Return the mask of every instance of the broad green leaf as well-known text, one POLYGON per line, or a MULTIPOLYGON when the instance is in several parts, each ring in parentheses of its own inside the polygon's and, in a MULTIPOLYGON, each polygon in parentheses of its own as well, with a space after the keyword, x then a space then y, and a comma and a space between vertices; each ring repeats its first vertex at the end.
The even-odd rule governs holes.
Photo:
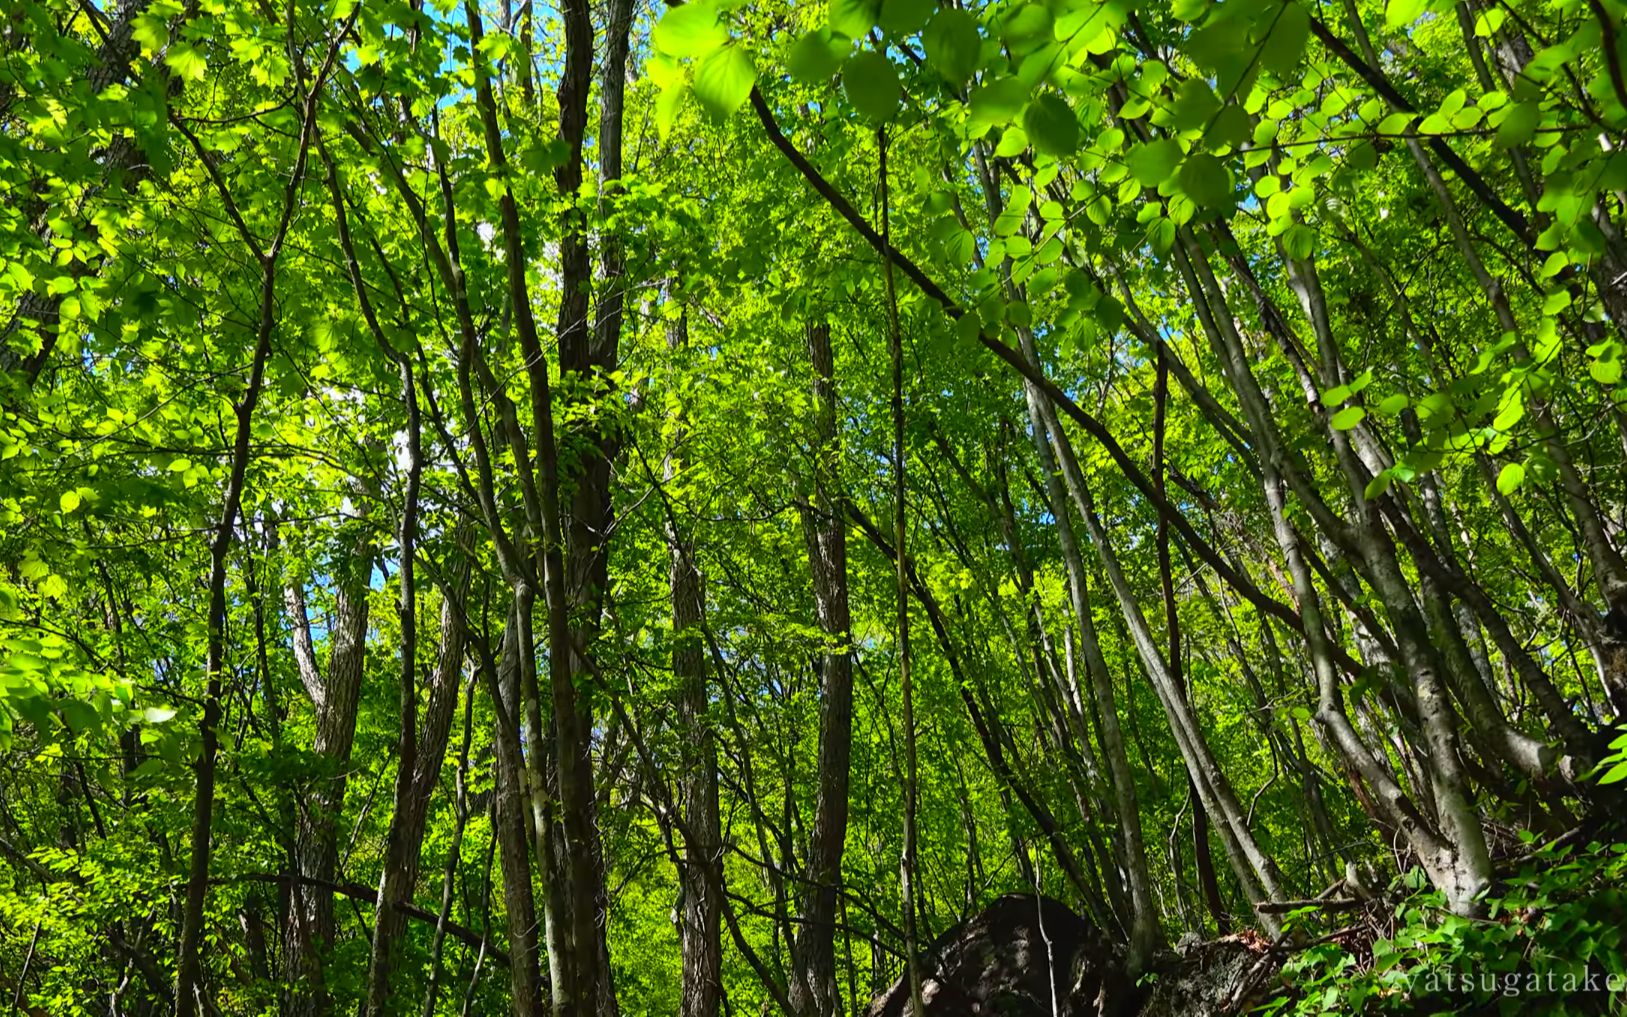
POLYGON ((1388 115, 1381 120, 1376 129, 1380 135, 1397 135, 1406 132, 1416 118, 1416 114, 1409 112, 1395 112, 1388 115))
POLYGON ((1223 108, 1206 81, 1194 77, 1183 83, 1170 110, 1169 119, 1170 125, 1177 131, 1193 130, 1206 126, 1209 120, 1223 108))
POLYGON ((1282 239, 1285 250, 1290 257, 1300 260, 1308 259, 1313 252, 1315 243, 1316 235, 1314 231, 1305 225, 1296 223, 1288 228, 1284 233, 1282 239))
POLYGON ((1052 13, 1046 5, 1039 3, 1018 3, 1008 8, 1009 12, 999 24, 1001 37, 1018 53, 1028 52, 1035 44, 1050 39, 1053 22, 1052 13))
POLYGON ((1623 367, 1621 359, 1595 359, 1589 363, 1589 374, 1596 381, 1604 385, 1617 385, 1623 378, 1623 367))
POLYGON ((189 43, 179 42, 170 46, 165 53, 164 62, 183 80, 202 81, 206 75, 208 67, 205 55, 189 43))
POLYGON ((1275 26, 1260 50, 1260 64, 1263 69, 1281 78, 1296 67, 1304 55, 1310 34, 1310 14, 1304 5, 1308 0, 1287 0, 1278 16, 1275 26))
POLYGON ((981 44, 976 18, 965 10, 947 7, 934 15, 923 36, 924 48, 928 65, 949 83, 959 86, 970 78, 978 66, 981 44))
POLYGON ((829 27, 832 32, 857 40, 862 38, 877 24, 880 14, 881 0, 830 0, 829 13, 829 27))
POLYGON ((728 38, 727 32, 719 23, 716 10, 708 3, 693 2, 675 7, 669 7, 652 31, 652 44, 660 51, 677 57, 697 57, 707 55, 725 43, 728 38))
POLYGON ((1009 127, 1002 133, 994 152, 996 157, 1007 158, 1016 156, 1023 152, 1029 145, 1029 136, 1021 127, 1009 127))
POLYGON ((985 83, 971 91, 969 102, 973 116, 981 122, 997 124, 1009 122, 1017 116, 1028 97, 1028 92, 1016 78, 1000 78, 985 83))
POLYGON ((561 139, 556 137, 546 142, 534 142, 526 146, 519 155, 520 162, 531 172, 540 176, 549 173, 566 162, 570 154, 569 146, 561 139))
POLYGON ((660 135, 665 139, 675 122, 685 96, 690 90, 687 83, 681 78, 663 86, 655 104, 655 120, 660 135))
POLYGON ((1189 155, 1182 164, 1178 178, 1182 191, 1200 206, 1213 209, 1233 206, 1233 183, 1230 170, 1220 159, 1207 153, 1197 152, 1189 155))
POLYGON ((59 506, 62 514, 66 515, 72 513, 79 508, 82 501, 81 497, 76 491, 71 490, 61 493, 59 500, 59 506))
POLYGON ((837 72, 841 65, 841 57, 837 51, 837 46, 824 29, 804 34, 791 47, 787 60, 790 71, 797 79, 809 83, 824 83, 837 72))
POLYGON ((926 24, 936 8, 936 0, 882 0, 879 18, 880 27, 888 34, 900 38, 914 34, 926 24))
POLYGON ((891 63, 882 53, 866 50, 855 54, 844 64, 842 71, 844 92, 855 109, 872 120, 887 121, 896 115, 901 101, 901 88, 895 71, 891 63))
POLYGON ((1227 104, 1214 117, 1204 136, 1205 142, 1212 147, 1235 149, 1250 137, 1251 129, 1250 117, 1242 106, 1235 104, 1227 104))
POLYGON ((1347 431, 1358 425, 1366 417, 1366 411, 1358 406, 1350 406, 1340 410, 1331 417, 1329 421, 1331 427, 1338 431, 1347 431))
POLYGON ((1423 12, 1427 5, 1427 0, 1387 0, 1385 7, 1385 25, 1387 29, 1393 30, 1414 22, 1423 12))
POLYGON ((1520 102, 1509 107, 1498 125, 1495 137, 1497 145, 1504 148, 1518 147, 1531 141, 1541 121, 1541 108, 1536 102, 1520 102))
POLYGON ((1525 467, 1518 463, 1508 463, 1500 470, 1496 480, 1496 487, 1499 492, 1505 495, 1511 494, 1523 484, 1526 472, 1525 467))
POLYGON ((756 77, 756 69, 751 59, 740 46, 730 45, 716 51, 699 63, 695 72, 694 90, 696 97, 714 120, 722 120, 740 108, 748 98, 756 77))
POLYGON ((1132 148, 1126 156, 1126 163, 1132 176, 1146 187, 1157 187, 1174 174, 1181 160, 1182 154, 1180 147, 1174 140, 1162 139, 1156 141, 1139 144, 1132 148))
POLYGON ((1079 124, 1076 114, 1064 99, 1052 93, 1043 93, 1030 102, 1022 117, 1023 127, 1036 151, 1046 155, 1063 156, 1072 154, 1079 146, 1079 124))
POLYGON ((131 23, 131 34, 141 47, 145 56, 152 57, 168 45, 170 34, 166 19, 160 15, 147 11, 135 17, 131 23))
POLYGON ((1390 417, 1400 413, 1408 404, 1407 396, 1397 393, 1384 398, 1374 407, 1374 411, 1382 416, 1390 417))

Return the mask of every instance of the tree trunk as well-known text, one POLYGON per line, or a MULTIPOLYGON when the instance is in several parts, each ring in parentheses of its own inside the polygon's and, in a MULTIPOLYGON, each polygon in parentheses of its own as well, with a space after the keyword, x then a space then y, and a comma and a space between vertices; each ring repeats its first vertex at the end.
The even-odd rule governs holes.
MULTIPOLYGON (((431 675, 421 731, 416 734, 416 758, 409 763, 405 752, 400 758, 390 831, 387 836, 369 963, 367 1014, 388 1013, 396 941, 405 925, 405 917, 399 906, 411 902, 417 878, 430 801, 437 786, 454 715, 463 668, 465 641, 461 615, 448 591, 444 596, 440 618, 441 639, 435 667, 431 675)), ((460 563, 454 583, 461 588, 456 595, 461 599, 467 588, 469 571, 467 563, 460 563)), ((403 667, 402 681, 413 680, 412 668, 403 667)), ((409 725, 411 718, 403 714, 402 724, 409 725)))
POLYGON ((824 323, 806 327, 806 338, 813 374, 814 413, 812 443, 815 459, 812 502, 802 509, 802 521, 813 583, 816 619, 826 642, 819 659, 820 686, 818 784, 801 911, 803 925, 793 949, 794 976, 789 984, 789 997, 798 1017, 831 1017, 839 1005, 834 959, 835 914, 847 828, 852 716, 851 620, 848 600, 845 513, 837 475, 841 451, 830 327, 824 323))
MULTIPOLYGON (((680 1017, 716 1017, 721 999, 720 901, 715 898, 721 883, 722 849, 718 792, 716 743, 708 713, 707 661, 701 624, 704 606, 703 579, 694 560, 694 546, 674 515, 669 514, 667 532, 672 620, 672 666, 678 685, 682 769, 678 783, 685 828, 684 854, 679 870, 679 931, 683 981, 680 1017)), ((675 428, 662 482, 670 485, 683 470, 681 452, 687 433, 680 418, 675 428)), ((668 349, 678 355, 687 345, 687 315, 683 311, 668 331, 668 349)))
POLYGON ((296 581, 285 586, 285 608, 291 628, 298 671, 314 708, 316 730, 313 748, 323 770, 303 803, 296 804, 294 866, 285 931, 285 976, 290 983, 284 1011, 291 1014, 320 1014, 329 1009, 321 964, 334 936, 333 893, 326 885, 338 882, 338 821, 342 815, 363 670, 368 617, 368 582, 372 567, 372 547, 364 541, 356 546, 350 559, 333 566, 339 578, 333 614, 328 624, 329 651, 325 674, 317 667, 303 589, 296 581))

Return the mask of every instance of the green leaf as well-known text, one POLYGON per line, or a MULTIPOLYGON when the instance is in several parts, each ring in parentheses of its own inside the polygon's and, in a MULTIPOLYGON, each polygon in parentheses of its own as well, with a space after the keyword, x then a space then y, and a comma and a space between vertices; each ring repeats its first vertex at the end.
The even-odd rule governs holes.
POLYGON ((756 78, 756 66, 741 47, 731 45, 716 51, 700 62, 696 69, 694 85, 695 95, 703 107, 714 120, 721 121, 740 108, 746 101, 756 78))
POLYGON ((1329 422, 1331 427, 1338 431, 1348 431, 1360 423, 1366 417, 1366 411, 1358 406, 1351 406, 1343 409, 1332 415, 1329 422))
POLYGON ((95 708, 89 703, 74 699, 63 699, 57 704, 70 731, 77 734, 87 731, 94 727, 99 719, 95 708))
POLYGON ((821 29, 804 35, 792 45, 787 58, 788 68, 794 77, 807 83, 822 83, 834 75, 841 65, 841 57, 827 30, 821 29))
POLYGON ((1156 187, 1172 176, 1180 162, 1182 154, 1179 144, 1169 138, 1140 144, 1132 148, 1126 156, 1126 164, 1132 176, 1145 187, 1156 187))
POLYGON ((1510 106, 1497 128, 1495 139, 1497 145, 1504 148, 1511 148, 1526 144, 1533 138, 1541 120, 1541 108, 1536 102, 1521 102, 1510 106))
POLYGON ((861 39, 878 21, 880 13, 880 0, 830 0, 828 25, 831 31, 852 39, 861 39))
POLYGON ((977 314, 967 313, 956 320, 956 331, 961 340, 968 343, 977 342, 981 331, 981 324, 977 314))
POLYGON ((1284 249, 1291 258, 1302 260, 1309 258, 1313 252, 1316 233, 1307 226, 1295 223, 1285 231, 1282 238, 1284 249))
POLYGON ((893 66, 882 53, 866 50, 852 55, 843 67, 843 89, 854 108, 871 120, 888 121, 897 113, 901 100, 901 88, 893 66))
POLYGON ((1249 19, 1233 16, 1220 18, 1190 33, 1185 48, 1188 54, 1199 66, 1212 73, 1217 91, 1223 96, 1242 94, 1240 86, 1252 67, 1257 66, 1256 55, 1260 48, 1250 43, 1248 36, 1249 19))
POLYGON ((1284 6, 1268 39, 1261 45, 1260 59, 1261 68, 1281 78, 1297 66, 1304 55, 1310 34, 1310 15, 1304 4, 1307 0, 1290 0, 1284 6))
POLYGON ((1178 131, 1193 130, 1204 126, 1223 107, 1206 81, 1194 77, 1182 84, 1170 112, 1170 125, 1178 131))
POLYGON ((70 490, 62 493, 59 499, 59 506, 62 514, 66 515, 74 512, 81 504, 82 500, 77 491, 70 490))
POLYGON ((1242 106, 1235 104, 1227 104, 1215 116, 1204 136, 1205 142, 1214 147, 1227 147, 1235 149, 1250 137, 1251 124, 1249 115, 1242 106))
POLYGON ((1182 164, 1178 179, 1183 192, 1201 207, 1214 209, 1233 205, 1233 182, 1230 170, 1221 160, 1210 154, 1199 152, 1188 156, 1182 164))
POLYGON ((203 81, 207 71, 207 61, 204 54, 188 43, 178 41, 165 52, 164 62, 183 80, 203 81))
POLYGON ((1599 784, 1611 784, 1620 782, 1627 779, 1627 760, 1616 764, 1600 778, 1599 784))
POLYGON ((163 707, 148 707, 143 710, 143 719, 150 724, 159 724, 167 722, 176 716, 177 711, 171 708, 163 707))
POLYGON ((1040 3, 1019 3, 1009 6, 1009 12, 1000 24, 1000 34, 1016 53, 1025 53, 1037 43, 1050 37, 1054 19, 1047 5, 1040 3))
POLYGON ((1507 495, 1511 494, 1521 486, 1525 478, 1525 467, 1518 463, 1508 463, 1501 469, 1496 480, 1496 488, 1502 494, 1507 495))
POLYGON ((1156 253, 1163 254, 1168 253, 1173 247, 1176 236, 1177 228, 1175 222, 1166 217, 1160 216, 1154 219, 1148 233, 1148 241, 1156 253))
POLYGON ((1412 23, 1421 15, 1426 6, 1426 0, 1387 0, 1385 8, 1385 25, 1387 29, 1393 30, 1412 23))
POLYGON ((675 122, 684 97, 689 90, 687 83, 681 78, 664 85, 655 103, 655 120, 661 137, 665 138, 675 122))
POLYGON ((140 45, 144 54, 151 56, 164 49, 168 44, 170 35, 167 22, 164 17, 149 11, 141 14, 132 21, 132 36, 140 45))
POLYGON ((1012 127, 1007 129, 1001 134, 999 142, 996 146, 994 153, 996 157, 1007 158, 1018 155, 1029 146, 1029 136, 1021 127, 1012 127))
POLYGON ((1409 404, 1406 396, 1398 393, 1386 397, 1375 406, 1375 412, 1385 417, 1394 416, 1399 413, 1409 404))
POLYGON ((1063 98, 1051 93, 1043 93, 1035 98, 1028 106, 1023 116, 1023 127, 1037 152, 1055 156, 1067 156, 1078 149, 1080 137, 1079 122, 1073 110, 1063 98))
POLYGON ((1395 112, 1388 115, 1381 120, 1376 129, 1380 135, 1397 135, 1407 131, 1416 117, 1416 113, 1408 112, 1395 112))
POLYGON ((529 171, 540 176, 549 173, 566 162, 570 153, 569 146, 557 136, 545 143, 535 142, 525 147, 520 154, 520 162, 529 171))
POLYGON ((879 18, 879 23, 883 31, 895 37, 904 37, 913 34, 926 24, 936 7, 936 0, 882 0, 879 18))
POLYGON ((951 8, 942 10, 933 17, 924 34, 923 39, 927 63, 937 73, 952 85, 959 86, 970 78, 978 66, 981 46, 977 19, 965 10, 951 8))
POLYGON ((969 102, 974 118, 984 123, 1001 123, 1008 122, 1015 118, 1027 99, 1028 91, 1017 78, 1000 78, 977 87, 970 93, 969 102))
POLYGON ((718 22, 716 10, 710 4, 693 2, 675 7, 669 7, 652 31, 652 43, 657 50, 679 57, 700 57, 710 53, 727 42, 728 33, 718 22))

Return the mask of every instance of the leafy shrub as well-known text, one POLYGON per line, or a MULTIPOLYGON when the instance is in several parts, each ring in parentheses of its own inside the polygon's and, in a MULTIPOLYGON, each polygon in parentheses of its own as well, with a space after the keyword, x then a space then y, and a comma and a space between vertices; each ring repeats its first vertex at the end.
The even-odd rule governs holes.
POLYGON ((1296 953, 1282 969, 1285 991, 1255 1012, 1282 1015, 1370 1013, 1395 1014, 1497 1014, 1585 1015, 1627 1013, 1627 950, 1623 949, 1622 916, 1627 914, 1627 842, 1595 842, 1580 846, 1544 845, 1520 859, 1487 903, 1484 917, 1469 918, 1449 913, 1439 892, 1414 892, 1367 925, 1381 934, 1363 936, 1360 929, 1345 929, 1296 953))

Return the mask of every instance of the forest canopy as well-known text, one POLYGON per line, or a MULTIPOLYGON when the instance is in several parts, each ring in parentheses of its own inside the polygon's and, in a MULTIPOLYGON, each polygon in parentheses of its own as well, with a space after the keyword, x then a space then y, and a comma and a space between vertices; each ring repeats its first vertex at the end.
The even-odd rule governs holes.
POLYGON ((0 995, 25 1014, 543 1014, 957 1014, 946 944, 996 923, 1012 895, 1087 932, 1061 1013, 1136 1012, 1205 940, 1247 956, 1226 1005, 1286 1012, 1604 1012, 1623 1001, 1624 956, 1627 657, 1627 6, 1620 0, 687 0, 244 0, 6 0, 0 28, 0 995))

